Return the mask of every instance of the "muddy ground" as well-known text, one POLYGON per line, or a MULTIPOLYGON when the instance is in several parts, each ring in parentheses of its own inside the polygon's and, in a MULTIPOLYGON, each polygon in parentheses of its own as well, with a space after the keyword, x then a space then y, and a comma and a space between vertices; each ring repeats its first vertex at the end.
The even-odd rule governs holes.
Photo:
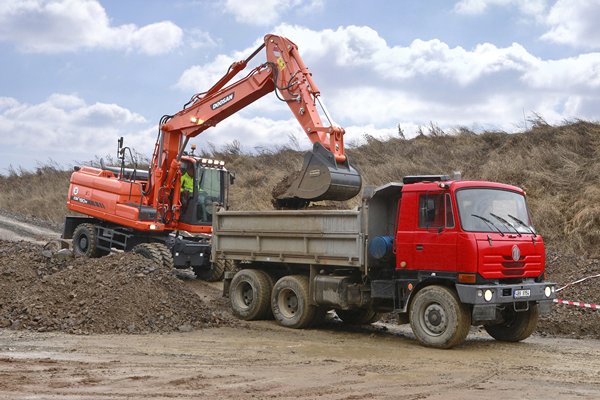
MULTIPOLYGON (((136 257, 118 255, 88 264, 76 259, 59 260, 28 251, 28 244, 1 243, 0 250, 1 322, 6 328, 0 329, 0 399, 141 399, 152 398, 405 399, 472 399, 491 398, 514 399, 600 399, 600 342, 591 338, 598 338, 599 315, 597 311, 557 306, 553 316, 542 321, 536 334, 522 343, 510 344, 496 342, 478 328, 472 330, 465 344, 451 350, 433 350, 419 346, 407 326, 378 323, 370 327, 350 328, 332 317, 321 329, 295 330, 283 328, 272 321, 240 323, 231 320, 226 302, 221 298, 220 284, 208 284, 197 280, 176 278, 136 257), (164 319, 148 318, 162 314, 164 319), (15 269, 26 264, 32 268, 15 269)), ((598 262, 550 253, 548 271, 551 278, 567 283, 577 277, 598 273, 598 262)), ((594 279, 564 290, 565 295, 587 297, 572 299, 592 301, 599 293, 595 288, 599 281, 594 279)), ((16 228, 19 237, 40 241, 48 237, 26 225, 11 226, 10 222, 0 222, 9 233, 16 228)))
POLYGON ((317 330, 288 330, 268 321, 253 322, 246 328, 212 328, 183 333, 136 335, 76 335, 0 330, 0 399, 157 399, 180 398, 207 399, 447 399, 597 399, 600 395, 600 345, 599 341, 535 337, 518 344, 499 343, 477 333, 471 334, 466 344, 452 350, 435 350, 421 347, 406 330, 395 328, 385 331, 380 327, 345 330, 340 324, 317 330))

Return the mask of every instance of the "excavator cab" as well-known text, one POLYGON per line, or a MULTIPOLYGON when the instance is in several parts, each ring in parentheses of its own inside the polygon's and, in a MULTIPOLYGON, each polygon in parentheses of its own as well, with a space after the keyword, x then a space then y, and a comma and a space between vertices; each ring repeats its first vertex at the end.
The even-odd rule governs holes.
POLYGON ((229 186, 233 181, 233 175, 225 169, 224 162, 215 160, 193 157, 185 157, 182 161, 182 171, 186 171, 188 166, 192 166, 194 185, 193 192, 181 191, 182 213, 179 221, 191 225, 212 225, 213 214, 219 206, 227 207, 229 186))

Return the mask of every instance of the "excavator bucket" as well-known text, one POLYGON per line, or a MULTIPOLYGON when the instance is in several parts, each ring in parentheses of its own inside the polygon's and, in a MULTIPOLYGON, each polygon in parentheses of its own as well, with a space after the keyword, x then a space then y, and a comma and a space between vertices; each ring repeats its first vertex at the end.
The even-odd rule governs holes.
POLYGON ((329 200, 342 201, 351 199, 360 192, 362 181, 360 174, 349 164, 348 160, 340 164, 335 161, 334 155, 317 142, 313 145, 313 150, 305 153, 302 169, 291 177, 287 177, 279 186, 279 193, 273 192, 276 207, 281 208, 301 208, 306 206, 310 201, 329 200))

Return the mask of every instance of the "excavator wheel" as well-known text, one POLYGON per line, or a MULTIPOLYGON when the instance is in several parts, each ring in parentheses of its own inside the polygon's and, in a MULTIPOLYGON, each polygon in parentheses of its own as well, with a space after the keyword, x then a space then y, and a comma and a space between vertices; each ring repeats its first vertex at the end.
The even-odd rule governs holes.
POLYGON ((163 257, 160 250, 156 247, 154 243, 141 243, 132 248, 132 252, 138 254, 139 254, 148 259, 154 263, 158 266, 163 266, 163 257))
POLYGON ((109 252, 102 250, 97 247, 96 232, 94 225, 89 223, 85 223, 77 226, 73 233, 73 251, 75 255, 88 257, 91 258, 97 258, 108 254, 109 252))
POLYGON ((154 247, 157 249, 161 256, 162 260, 162 264, 165 268, 169 269, 173 269, 174 268, 174 264, 173 257, 172 253, 167 246, 161 243, 154 243, 154 247))
POLYGON ((226 271, 233 270, 232 262, 229 260, 218 259, 216 262, 212 263, 209 268, 203 267, 195 267, 193 268, 197 278, 209 282, 214 282, 223 280, 225 270, 226 271))

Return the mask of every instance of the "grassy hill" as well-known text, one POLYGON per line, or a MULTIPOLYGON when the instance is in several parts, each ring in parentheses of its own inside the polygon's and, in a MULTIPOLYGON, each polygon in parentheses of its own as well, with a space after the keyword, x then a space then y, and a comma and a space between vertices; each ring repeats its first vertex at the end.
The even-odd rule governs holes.
MULTIPOLYGON (((528 132, 514 134, 491 132, 478 134, 465 130, 447 134, 432 126, 427 133, 412 139, 396 138, 384 141, 367 136, 367 144, 347 150, 351 161, 361 173, 366 185, 378 185, 391 181, 400 181, 403 175, 461 172, 463 179, 477 179, 495 181, 519 186, 526 190, 536 229, 545 237, 548 244, 595 257, 600 257, 600 124, 580 121, 554 127, 538 121, 528 132)), ((230 195, 232 209, 270 209, 271 190, 287 173, 300 169, 303 153, 286 148, 275 151, 264 151, 257 155, 244 154, 234 145, 221 150, 213 150, 209 156, 226 161, 229 169, 236 172, 237 178, 230 195)), ((65 202, 70 172, 48 165, 33 172, 15 171, 0 179, 0 209, 60 224, 66 212, 65 202)), ((338 207, 355 207, 360 201, 354 199, 338 207)))

